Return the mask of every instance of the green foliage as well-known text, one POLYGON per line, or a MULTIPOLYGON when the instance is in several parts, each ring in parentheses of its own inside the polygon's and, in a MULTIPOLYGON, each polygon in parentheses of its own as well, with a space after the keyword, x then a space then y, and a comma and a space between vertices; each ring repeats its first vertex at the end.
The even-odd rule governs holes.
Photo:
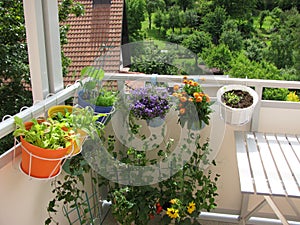
POLYGON ((244 53, 240 53, 231 63, 231 68, 228 72, 229 75, 233 77, 243 78, 256 79, 267 79, 278 80, 282 79, 280 72, 274 65, 265 61, 258 62, 249 60, 245 55, 244 53))
POLYGON ((109 106, 113 106, 117 99, 117 92, 109 91, 104 88, 103 88, 99 90, 99 94, 96 100, 96 105, 98 106, 102 106, 106 107, 109 106))
MULTIPOLYGON (((196 147, 196 149, 186 163, 175 173, 170 175, 161 170, 161 176, 168 176, 168 178, 161 181, 157 184, 152 184, 141 186, 123 185, 107 181, 103 183, 109 185, 109 196, 113 201, 112 208, 112 212, 115 218, 124 225, 129 225, 133 224, 146 225, 155 214, 160 219, 159 224, 163 225, 172 224, 180 225, 181 224, 197 224, 196 219, 201 211, 210 211, 216 207, 215 198, 217 195, 217 183, 219 175, 213 175, 210 170, 205 172, 201 167, 209 164, 216 165, 208 160, 208 155, 210 151, 208 141, 201 145, 199 143, 199 136, 193 133, 187 136, 187 142, 196 147), (168 213, 174 206, 169 203, 174 202, 175 198, 183 206, 189 206, 189 208, 181 207, 181 217, 169 217, 168 213), (162 211, 164 211, 168 214, 163 215, 162 211)), ((128 146, 128 150, 122 153, 119 148, 113 150, 114 154, 120 161, 129 165, 141 166, 150 165, 154 165, 165 157, 171 157, 172 140, 169 140, 158 154, 156 158, 152 160, 145 152, 128 146)), ((140 134, 141 131, 139 126, 131 126, 135 129, 135 133, 140 134)), ((183 145, 181 149, 185 152, 191 151, 187 145, 183 145)), ((172 170, 176 168, 176 160, 175 159, 172 170)))
POLYGON ((81 224, 88 224, 89 219, 88 214, 89 210, 88 205, 85 199, 84 183, 85 183, 84 173, 88 173, 90 170, 89 164, 83 163, 85 161, 82 155, 80 154, 72 157, 71 161, 69 165, 69 171, 73 174, 68 174, 64 176, 63 180, 54 179, 51 183, 53 187, 52 193, 55 194, 54 199, 50 200, 47 207, 48 217, 45 221, 45 225, 48 225, 52 223, 58 224, 58 222, 54 219, 53 215, 58 211, 58 202, 64 203, 62 204, 69 209, 78 209, 79 212, 82 218, 81 220, 81 224))
MULTIPOLYGON (((68 43, 67 36, 67 34, 70 28, 70 24, 65 24, 70 15, 74 15, 77 17, 84 15, 84 7, 81 3, 73 1, 74 0, 63 0, 59 2, 58 8, 59 12, 58 13, 59 18, 59 22, 63 24, 60 25, 60 40, 61 48, 68 43)), ((68 68, 71 64, 73 62, 66 56, 65 55, 63 51, 61 51, 62 69, 62 73, 64 77, 65 76, 69 73, 68 68)))
POLYGON ((146 19, 145 18, 144 14, 146 9, 146 5, 144 0, 126 0, 126 15, 128 26, 128 34, 130 34, 132 36, 138 36, 138 31, 141 30, 142 26, 142 22, 146 19))
POLYGON ((246 0, 248 1, 240 0, 233 0, 229 1, 225 0, 213 0, 214 5, 223 7, 226 11, 232 18, 239 19, 247 19, 251 17, 256 5, 257 0, 246 0))
POLYGON ((220 43, 223 44, 227 45, 230 51, 238 51, 242 50, 243 46, 243 38, 241 33, 238 29, 237 25, 236 25, 235 21, 231 20, 227 20, 222 27, 223 32, 222 33, 220 37, 220 43))
POLYGON ((214 44, 218 44, 222 31, 222 27, 225 22, 227 19, 228 18, 226 10, 223 8, 218 6, 215 10, 208 13, 202 18, 202 29, 207 32, 211 34, 213 41, 214 44))
POLYGON ((171 53, 173 52, 161 52, 159 46, 153 45, 152 46, 149 42, 150 46, 143 46, 142 51, 140 52, 135 53, 135 54, 132 58, 132 64, 130 68, 131 71, 135 71, 142 72, 146 74, 178 74, 178 69, 173 66, 172 67, 175 56, 171 53))
POLYGON ((263 91, 263 99, 266 100, 271 100, 286 101, 287 95, 289 94, 289 90, 284 88, 265 88, 263 91))
POLYGON ((194 32, 186 37, 182 42, 183 46, 184 46, 193 52, 197 55, 202 52, 204 48, 210 48, 212 45, 212 39, 210 34, 202 31, 194 31, 194 32))
POLYGON ((231 67, 231 61, 233 57, 232 54, 227 45, 222 44, 215 46, 214 46, 211 48, 206 48, 201 55, 207 66, 208 64, 209 68, 216 68, 220 69, 222 73, 229 71, 229 70, 231 67))
MULTIPOLYGON (((165 8, 165 2, 162 0, 145 0, 146 4, 146 10, 148 15, 149 27, 147 28, 151 29, 152 28, 151 24, 152 26, 152 14, 159 9, 165 8)), ((134 1, 136 0, 132 0, 134 1)))
POLYGON ((57 121, 50 118, 46 121, 38 122, 35 118, 29 121, 33 123, 31 127, 27 130, 22 119, 16 116, 14 118, 17 128, 14 132, 13 135, 16 137, 22 136, 25 140, 33 145, 46 149, 51 149, 55 150, 61 148, 65 148, 71 145, 72 141, 76 140, 76 135, 70 133, 70 127, 65 127, 66 124, 57 121), (68 129, 62 129, 66 128, 68 129))

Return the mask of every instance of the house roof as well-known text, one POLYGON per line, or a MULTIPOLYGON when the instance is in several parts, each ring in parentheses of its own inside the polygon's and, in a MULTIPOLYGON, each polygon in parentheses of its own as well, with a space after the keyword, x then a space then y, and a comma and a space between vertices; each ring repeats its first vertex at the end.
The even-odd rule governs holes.
POLYGON ((108 4, 103 1, 106 4, 93 4, 93 2, 98 3, 102 1, 84 0, 74 0, 84 5, 85 9, 85 15, 78 17, 71 15, 66 23, 66 24, 70 24, 70 29, 67 37, 69 42, 63 48, 65 55, 70 58, 72 62, 69 68, 69 73, 64 79, 65 85, 73 83, 79 78, 81 69, 86 66, 95 65, 105 70, 105 72, 119 72, 120 66, 120 50, 122 35, 123 2, 123 0, 111 0, 111 4, 108 4))

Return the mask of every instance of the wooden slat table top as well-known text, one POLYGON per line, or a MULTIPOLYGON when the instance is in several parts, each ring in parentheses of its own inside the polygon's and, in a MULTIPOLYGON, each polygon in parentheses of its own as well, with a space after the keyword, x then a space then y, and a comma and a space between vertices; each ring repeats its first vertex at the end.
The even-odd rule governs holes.
POLYGON ((240 179, 241 189, 242 193, 253 193, 265 195, 272 195, 296 197, 300 197, 300 140, 298 136, 279 134, 269 134, 254 132, 235 131, 237 160, 240 179))

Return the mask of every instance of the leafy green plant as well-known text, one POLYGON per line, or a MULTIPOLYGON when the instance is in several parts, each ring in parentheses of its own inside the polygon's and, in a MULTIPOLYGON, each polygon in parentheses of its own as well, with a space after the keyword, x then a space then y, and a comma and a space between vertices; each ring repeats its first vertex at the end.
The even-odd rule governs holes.
POLYGON ((45 221, 45 225, 48 225, 52 223, 59 224, 55 219, 54 216, 58 211, 59 207, 58 203, 61 202, 69 209, 73 209, 77 208, 80 212, 79 212, 82 217, 81 224, 87 224, 89 220, 88 213, 88 205, 85 199, 85 192, 84 188, 85 180, 84 174, 88 173, 90 171, 90 167, 85 161, 82 155, 80 154, 73 157, 68 167, 70 174, 66 174, 62 180, 55 180, 50 183, 53 187, 52 193, 56 196, 51 200, 49 202, 47 207, 48 217, 45 221))
POLYGON ((285 88, 264 88, 263 93, 263 99, 266 100, 271 100, 284 101, 286 100, 286 96, 289 94, 289 90, 285 88))
POLYGON ((96 104, 94 105, 101 106, 105 106, 105 107, 109 106, 113 106, 117 99, 117 92, 109 91, 104 88, 102 88, 99 92, 99 94, 96 100, 96 104))
MULTIPOLYGON (((186 141, 197 148, 191 155, 190 159, 173 174, 166 174, 162 168, 160 171, 162 176, 170 175, 169 177, 155 184, 150 184, 141 186, 127 185, 123 185, 110 181, 105 178, 101 185, 109 185, 109 196, 112 201, 112 212, 115 219, 124 225, 147 225, 149 221, 158 216, 159 224, 163 225, 174 224, 189 224, 198 225, 197 217, 202 210, 210 211, 216 207, 215 198, 217 195, 217 183, 219 175, 213 175, 210 170, 204 172, 202 166, 210 164, 215 166, 215 163, 208 160, 208 155, 210 151, 208 141, 202 145, 199 144, 200 136, 190 134, 186 141), (176 200, 178 207, 172 204, 176 200)), ((172 157, 172 152, 173 140, 169 139, 164 145, 158 148, 157 154, 155 158, 150 157, 145 153, 145 149, 141 150, 129 146, 125 151, 111 147, 111 154, 122 163, 126 163, 126 165, 142 166, 153 165, 162 160, 172 157)), ((131 126, 135 134, 141 135, 141 126, 131 126)), ((181 149, 185 152, 191 151, 187 145, 183 145, 181 149)), ((174 169, 179 166, 175 161, 180 159, 176 158, 173 165, 174 169)), ((151 180, 152 176, 146 178, 151 180)))
POLYGON ((83 87, 83 91, 82 98, 93 104, 97 106, 113 106, 117 99, 118 92, 110 90, 111 88, 111 82, 109 81, 106 82, 105 86, 103 86, 102 80, 104 77, 104 72, 102 69, 98 69, 91 66, 89 66, 82 69, 81 73, 81 77, 87 77, 87 81, 85 83, 81 82, 81 83, 83 87))
POLYGON ((225 92, 224 94, 224 98, 226 102, 230 104, 234 104, 234 105, 239 103, 241 99, 241 97, 236 94, 232 91, 233 92, 228 91, 230 92, 225 92))
POLYGON ((70 146, 72 142, 76 140, 76 136, 75 132, 65 126, 65 124, 57 121, 50 118, 44 121, 39 121, 34 118, 29 122, 32 122, 32 125, 30 129, 26 129, 26 127, 22 119, 16 116, 15 115, 14 120, 17 127, 13 134, 15 137, 22 136, 25 140, 33 145, 43 148, 48 149, 53 149, 64 148, 70 146))

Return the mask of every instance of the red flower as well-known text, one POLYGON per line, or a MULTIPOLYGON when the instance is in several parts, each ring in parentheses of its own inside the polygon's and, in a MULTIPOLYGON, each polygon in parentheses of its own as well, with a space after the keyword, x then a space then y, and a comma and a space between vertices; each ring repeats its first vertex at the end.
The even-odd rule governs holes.
POLYGON ((156 206, 156 213, 159 214, 160 214, 163 209, 161 205, 159 204, 161 203, 157 203, 156 206))

